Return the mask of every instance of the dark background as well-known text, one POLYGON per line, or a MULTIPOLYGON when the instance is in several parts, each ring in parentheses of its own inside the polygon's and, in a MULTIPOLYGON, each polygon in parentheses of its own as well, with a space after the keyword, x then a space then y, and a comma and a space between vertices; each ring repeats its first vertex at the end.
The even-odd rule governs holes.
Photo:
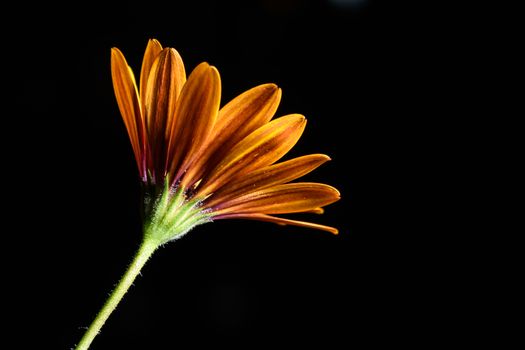
POLYGON ((309 119, 303 138, 287 157, 324 152, 334 159, 305 178, 334 185, 342 192, 342 200, 328 207, 325 214, 311 220, 340 228, 340 235, 257 222, 226 221, 200 226, 179 241, 160 248, 93 343, 92 349, 158 349, 235 346, 241 347, 320 344, 324 348, 385 344, 416 344, 422 339, 436 341, 449 331, 431 321, 441 301, 427 293, 440 287, 426 281, 432 270, 423 263, 432 247, 408 234, 415 224, 422 235, 433 228, 433 222, 422 224, 419 209, 405 209, 408 202, 418 201, 409 196, 406 184, 418 182, 428 169, 413 165, 425 159, 423 153, 408 161, 405 153, 430 133, 429 125, 414 116, 422 113, 423 78, 433 68, 421 63, 429 53, 422 48, 432 40, 422 25, 433 14, 395 1, 258 1, 240 3, 205 1, 129 4, 36 5, 27 8, 21 3, 5 15, 14 17, 13 33, 4 42, 7 61, 5 76, 13 78, 9 107, 12 112, 4 125, 6 193, 12 200, 5 221, 16 222, 13 265, 21 267, 8 273, 14 280, 6 287, 13 296, 24 300, 11 323, 24 334, 20 344, 36 342, 40 348, 70 349, 81 336, 125 269, 141 239, 139 182, 131 148, 114 98, 110 73, 110 47, 120 48, 137 74, 148 38, 157 38, 165 46, 175 47, 183 57, 188 72, 204 59, 221 71, 223 103, 257 84, 274 82, 284 90, 278 114, 301 113, 309 119))

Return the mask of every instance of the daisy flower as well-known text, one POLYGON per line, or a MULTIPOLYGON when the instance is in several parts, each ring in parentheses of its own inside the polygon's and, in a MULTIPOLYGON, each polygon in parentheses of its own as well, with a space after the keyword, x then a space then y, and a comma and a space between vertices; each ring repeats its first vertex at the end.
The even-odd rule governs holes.
POLYGON ((111 72, 116 99, 130 139, 144 193, 144 240, 130 267, 77 347, 78 350, 87 348, 148 259, 159 246, 182 236, 198 225, 222 219, 244 219, 270 222, 282 225, 292 225, 338 233, 336 228, 306 221, 290 219, 276 215, 295 213, 323 213, 323 207, 340 199, 340 194, 334 187, 320 183, 295 181, 331 159, 323 154, 311 154, 279 162, 301 137, 306 125, 305 117, 297 113, 274 118, 281 96, 281 89, 274 84, 263 84, 246 91, 221 107, 221 82, 218 70, 205 62, 200 64, 187 76, 181 56, 174 48, 165 48, 155 39, 149 41, 145 51, 138 83, 122 52, 116 48, 111 49, 111 72))

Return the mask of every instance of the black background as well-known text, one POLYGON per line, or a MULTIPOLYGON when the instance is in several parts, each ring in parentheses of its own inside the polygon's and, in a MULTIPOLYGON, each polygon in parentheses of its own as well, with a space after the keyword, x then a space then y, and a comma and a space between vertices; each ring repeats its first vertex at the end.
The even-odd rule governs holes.
MULTIPOLYGON (((427 293, 440 287, 428 284, 424 256, 431 251, 428 241, 414 241, 409 232, 422 221, 418 210, 405 208, 410 201, 406 183, 416 183, 427 170, 415 165, 426 156, 422 153, 408 162, 405 151, 416 146, 413 137, 425 139, 429 126, 414 116, 422 112, 422 78, 430 68, 421 63, 427 54, 422 47, 431 40, 421 26, 432 14, 394 1, 377 2, 325 1, 258 1, 238 3, 205 1, 129 4, 99 4, 18 6, 6 16, 14 16, 13 34, 4 42, 8 60, 5 75, 15 78, 11 86, 10 116, 4 125, 6 193, 12 201, 5 222, 15 222, 13 264, 19 268, 8 273, 14 280, 6 287, 13 296, 24 300, 11 323, 26 336, 19 343, 37 342, 39 348, 70 349, 79 339, 125 269, 141 239, 139 184, 132 151, 114 98, 110 73, 110 47, 119 47, 137 73, 148 38, 157 38, 164 46, 175 47, 182 55, 188 72, 203 60, 217 67, 221 74, 223 103, 257 84, 273 82, 283 88, 283 98, 277 114, 302 113, 309 119, 305 134, 287 157, 324 152, 334 159, 305 178, 334 185, 342 192, 342 200, 328 207, 324 215, 311 217, 315 221, 340 228, 340 235, 256 222, 226 221, 200 226, 179 241, 160 248, 93 343, 92 349, 165 349, 204 346, 236 346, 241 347, 322 344, 322 348, 348 347, 363 344, 416 344, 437 329, 431 320, 440 302, 427 293)), ((423 236, 433 223, 417 226, 423 236)))

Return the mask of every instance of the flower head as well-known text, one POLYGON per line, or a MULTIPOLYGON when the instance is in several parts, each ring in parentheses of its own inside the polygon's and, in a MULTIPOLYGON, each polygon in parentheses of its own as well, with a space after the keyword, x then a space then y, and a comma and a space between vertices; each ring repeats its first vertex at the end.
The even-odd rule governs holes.
POLYGON ((157 40, 150 40, 145 52, 138 84, 122 53, 116 47, 111 50, 111 68, 116 99, 131 141, 140 176, 145 189, 145 233, 163 243, 181 236, 196 225, 214 220, 233 218, 248 219, 308 227, 338 233, 335 228, 308 222, 286 219, 273 215, 292 213, 323 213, 323 207, 338 200, 341 196, 336 189, 328 185, 309 182, 292 182, 331 159, 323 154, 308 155, 277 163, 298 141, 306 125, 306 120, 302 115, 293 114, 273 119, 281 98, 281 91, 275 84, 264 84, 248 90, 220 108, 221 86, 219 71, 207 63, 200 63, 187 78, 181 55, 173 48, 163 48, 157 40))

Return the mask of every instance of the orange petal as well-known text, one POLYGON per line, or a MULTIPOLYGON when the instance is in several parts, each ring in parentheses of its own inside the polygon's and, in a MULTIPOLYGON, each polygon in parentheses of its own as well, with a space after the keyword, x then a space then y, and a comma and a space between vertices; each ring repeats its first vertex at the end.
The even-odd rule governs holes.
POLYGON ((296 158, 280 163, 258 169, 235 181, 230 183, 228 186, 224 186, 217 190, 207 202, 210 207, 241 195, 261 190, 272 186, 289 182, 294 180, 312 171, 330 159, 328 156, 321 154, 314 154, 296 158))
POLYGON ((159 54, 152 67, 148 79, 144 98, 145 102, 146 120, 147 130, 152 152, 152 162, 149 167, 155 166, 155 176, 157 180, 162 180, 166 166, 167 142, 166 131, 170 124, 175 112, 175 104, 178 96, 184 84, 185 76, 184 70, 180 56, 174 49, 166 48, 159 54))
POLYGON ((232 213, 245 214, 257 213, 260 214, 272 214, 295 213, 309 211, 332 203, 340 199, 340 193, 334 188, 328 185, 317 183, 291 183, 274 186, 269 188, 244 195, 218 205, 213 215, 220 215, 232 213))
POLYGON ((188 187, 201 178, 207 169, 213 168, 228 152, 232 147, 252 132, 268 122, 273 116, 279 104, 281 96, 281 90, 274 84, 264 84, 249 90, 238 96, 221 109, 208 143, 202 148, 196 157, 196 161, 188 171, 181 183, 183 186, 188 187))
POLYGON ((113 84, 117 102, 127 130, 141 175, 144 175, 143 154, 143 145, 144 147, 143 134, 144 126, 140 107, 138 93, 133 73, 127 63, 123 54, 116 48, 111 48, 111 68, 113 84))
POLYGON ((281 90, 274 84, 264 84, 249 90, 238 96, 222 108, 216 125, 214 129, 214 141, 230 148, 258 128, 270 121, 278 107, 281 97, 281 90))
POLYGON ((145 104, 146 87, 149 75, 154 62, 162 50, 162 45, 155 39, 149 39, 143 58, 141 71, 139 89, 140 87, 140 96, 143 107, 145 104))
POLYGON ((186 171, 188 166, 194 158, 196 152, 207 140, 215 123, 219 109, 221 92, 221 86, 219 73, 215 67, 211 66, 207 63, 202 63, 196 67, 189 77, 185 85, 177 102, 175 114, 172 125, 170 125, 168 162, 170 163, 168 170, 171 178, 175 181, 186 171))
MULTIPOLYGON (((174 49, 170 48, 170 52, 172 63, 172 68, 174 72, 174 76, 175 86, 174 91, 175 97, 171 102, 174 106, 179 97, 186 82, 186 74, 183 62, 181 57, 178 52, 174 49)), ((170 127, 174 122, 174 113, 169 113, 167 117, 165 133, 166 140, 169 141, 170 133, 170 127)))
POLYGON ((307 222, 287 219, 277 217, 263 214, 232 214, 216 218, 217 219, 244 219, 271 222, 281 225, 291 225, 310 228, 329 232, 336 235, 340 232, 336 228, 328 226, 307 222))
POLYGON ((315 208, 311 210, 305 211, 305 213, 311 213, 321 215, 319 214, 324 214, 324 209, 319 207, 320 208, 315 208))
POLYGON ((253 170, 266 166, 273 163, 279 159, 293 147, 300 137, 306 125, 306 120, 303 115, 294 114, 276 119, 254 131, 235 146, 231 150, 219 164, 210 173, 209 177, 204 179, 199 185, 200 189, 197 194, 204 196, 209 195, 228 182, 236 178, 241 178, 253 170))

